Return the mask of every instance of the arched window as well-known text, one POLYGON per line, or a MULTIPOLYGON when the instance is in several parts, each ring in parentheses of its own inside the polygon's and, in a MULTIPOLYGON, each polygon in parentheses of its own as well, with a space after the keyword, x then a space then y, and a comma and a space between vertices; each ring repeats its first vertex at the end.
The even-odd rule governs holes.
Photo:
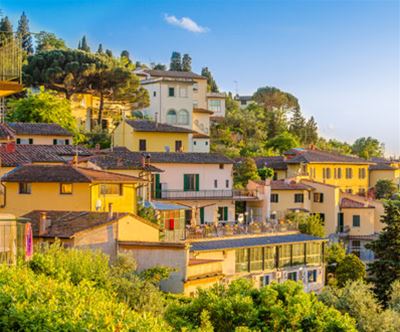
POLYGON ((167 118, 166 120, 168 124, 176 124, 177 122, 177 115, 175 110, 169 110, 167 113, 167 118))
POLYGON ((189 112, 183 109, 179 111, 178 120, 178 124, 184 125, 188 125, 189 123, 189 112))

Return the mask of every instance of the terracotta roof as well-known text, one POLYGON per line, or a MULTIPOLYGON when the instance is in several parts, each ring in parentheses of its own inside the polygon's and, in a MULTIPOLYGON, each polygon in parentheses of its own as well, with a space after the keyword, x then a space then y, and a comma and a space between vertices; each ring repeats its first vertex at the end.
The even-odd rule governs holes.
POLYGON ((70 132, 59 125, 54 123, 29 123, 15 122, 13 123, 11 122, 7 124, 15 131, 17 135, 32 135, 55 136, 74 136, 70 132))
MULTIPOLYGON (((182 163, 205 164, 234 164, 233 160, 221 154, 215 153, 205 153, 183 152, 153 152, 149 153, 146 153, 146 155, 150 156, 150 164, 165 163, 182 163)), ((133 152, 123 147, 115 147, 112 152, 110 151, 111 154, 125 159, 140 161, 142 157, 143 153, 141 152, 133 152)))
POLYGON ((83 146, 59 145, 22 145, 16 144, 14 153, 7 151, 6 144, 0 144, 0 156, 1 166, 6 167, 13 167, 38 162, 48 162, 65 163, 68 158, 70 159, 77 154, 79 156, 90 156, 91 152, 83 146))
POLYGON ((160 77, 175 78, 196 79, 208 79, 205 77, 192 72, 180 71, 173 71, 153 70, 145 70, 145 72, 149 74, 153 77, 160 77))
POLYGON ((80 161, 88 161, 98 166, 102 169, 107 170, 143 170, 151 172, 162 172, 164 171, 152 165, 147 165, 149 164, 142 165, 141 160, 132 160, 128 158, 123 158, 110 152, 106 154, 99 154, 88 157, 82 158, 81 157, 80 161))
POLYGON ((307 149, 291 149, 284 154, 289 155, 295 155, 291 159, 287 159, 286 163, 290 164, 305 163, 338 163, 361 164, 371 164, 371 162, 357 157, 339 154, 338 153, 307 149))
POLYGON ((15 138, 16 133, 15 132, 10 126, 5 123, 0 123, 0 139, 4 140, 5 139, 10 139, 10 140, 15 138))
POLYGON ((184 128, 170 125, 169 124, 159 123, 153 121, 143 120, 126 120, 126 123, 130 126, 136 131, 145 132, 160 132, 181 133, 192 133, 193 131, 189 129, 184 128))
POLYGON ((397 168, 390 165, 391 164, 385 163, 377 163, 379 164, 369 166, 369 170, 396 170, 397 168))
POLYGON ((195 132, 194 134, 193 132, 193 138, 208 139, 210 138, 210 136, 199 132, 195 132))
POLYGON ((196 113, 212 114, 214 114, 214 112, 210 110, 202 108, 193 108, 193 112, 196 113))
POLYGON ((59 238, 71 238, 77 233, 96 227, 114 222, 128 215, 128 213, 113 213, 113 215, 110 219, 108 212, 71 211, 45 211, 34 210, 22 216, 31 220, 34 237, 59 238), (39 237, 39 223, 41 215, 44 211, 46 213, 46 218, 49 223, 46 233, 39 237))
POLYGON ((254 159, 258 168, 261 168, 266 167, 271 168, 275 170, 287 170, 287 165, 284 160, 284 156, 271 156, 267 157, 255 157, 254 159))
POLYGON ((310 186, 306 185, 302 183, 297 183, 293 181, 292 182, 288 182, 284 180, 278 180, 274 181, 271 181, 271 189, 274 190, 310 190, 314 189, 310 186))
POLYGON ((25 166, 20 166, 5 174, 1 179, 3 182, 29 182, 34 183, 43 182, 47 183, 52 182, 84 183, 133 183, 143 181, 137 177, 114 173, 78 167, 74 167, 69 165, 23 165, 25 166))
POLYGON ((347 198, 342 198, 341 200, 340 207, 343 208, 374 208, 374 206, 367 204, 369 203, 364 203, 354 200, 347 198))

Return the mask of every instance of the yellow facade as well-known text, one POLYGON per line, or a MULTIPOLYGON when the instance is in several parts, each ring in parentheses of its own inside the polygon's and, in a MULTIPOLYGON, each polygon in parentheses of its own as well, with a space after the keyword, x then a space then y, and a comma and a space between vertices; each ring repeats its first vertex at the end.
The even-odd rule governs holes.
POLYGON ((165 152, 169 149, 170 152, 175 152, 175 145, 177 141, 181 141, 183 152, 188 152, 190 144, 190 134, 188 133, 155 132, 148 132, 136 131, 125 122, 123 122, 118 125, 113 134, 114 142, 114 146, 127 148, 131 151, 140 151, 140 140, 146 140, 146 152, 165 152))
POLYGON ((400 168, 396 169, 390 170, 370 170, 369 175, 369 185, 370 187, 374 187, 379 180, 389 180, 393 182, 394 184, 399 185, 400 183, 400 168))
POLYGON ((351 236, 367 236, 375 233, 375 227, 374 223, 375 219, 375 209, 372 207, 368 208, 343 208, 342 211, 343 215, 344 227, 349 230, 348 234, 351 236), (355 218, 359 219, 359 224, 353 222, 354 217, 355 218))
POLYGON ((304 209, 310 211, 310 204, 311 193, 307 190, 276 190, 272 189, 271 192, 272 195, 277 195, 278 199, 278 202, 271 202, 271 213, 276 212, 278 218, 284 217, 284 215, 292 210, 300 209, 299 210, 304 209), (295 202, 295 195, 303 195, 303 202, 295 202))
POLYGON ((12 213, 18 217, 33 210, 45 210, 96 211, 103 212, 108 211, 110 202, 114 212, 126 212, 137 213, 136 200, 136 185, 132 184, 122 184, 122 195, 115 195, 111 194, 107 195, 100 194, 100 188, 101 184, 77 183, 72 183, 72 194, 60 194, 60 183, 31 183, 31 194, 19 194, 19 184, 13 182, 5 183, 6 198, 4 206, 0 208, 0 211, 4 213, 12 213))
POLYGON ((333 163, 309 163, 304 165, 294 164, 288 164, 288 177, 292 177, 299 176, 303 178, 339 187, 342 190, 356 194, 368 191, 369 179, 369 169, 368 171, 369 164, 333 163))
POLYGON ((156 242, 160 240, 160 235, 159 229, 157 225, 153 224, 149 221, 135 215, 129 215, 118 220, 118 241, 139 241, 156 242))

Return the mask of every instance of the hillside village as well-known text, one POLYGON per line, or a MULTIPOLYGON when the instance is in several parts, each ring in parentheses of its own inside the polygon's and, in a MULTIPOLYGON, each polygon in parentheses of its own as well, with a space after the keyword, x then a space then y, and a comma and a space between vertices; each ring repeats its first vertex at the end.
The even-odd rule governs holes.
MULTIPOLYGON (((3 221, 0 227, 0 262, 12 265, 21 260, 30 260, 35 251, 47 244, 60 243, 62 247, 105 253, 112 263, 121 255, 134 259, 138 273, 161 266, 170 269, 168 276, 159 282, 162 291, 194 298, 200 289, 207 290, 219 285, 228 285, 243 278, 251 281, 256 289, 290 280, 300 283, 306 293, 322 293, 325 286, 337 283, 334 270, 328 261, 331 246, 341 245, 346 254, 366 266, 377 259, 371 243, 378 240, 386 225, 382 221, 386 214, 385 199, 398 200, 400 184, 400 160, 365 154, 364 158, 349 150, 350 144, 334 149, 332 143, 315 136, 314 119, 306 121, 314 130, 304 124, 304 138, 280 130, 274 137, 262 136, 264 147, 255 146, 256 133, 243 133, 254 129, 245 119, 232 129, 233 114, 257 114, 267 103, 268 93, 259 90, 254 96, 242 96, 212 88, 210 78, 188 70, 170 70, 125 63, 123 57, 103 60, 109 55, 89 53, 80 41, 80 50, 43 48, 36 53, 25 50, 19 35, 2 38, 0 49, 0 177, 0 217, 3 221), (121 75, 115 79, 120 83, 128 75, 127 83, 117 95, 108 88, 95 88, 96 82, 105 79, 97 72, 90 78, 92 91, 58 76, 51 78, 33 73, 35 65, 42 72, 69 57, 74 60, 79 57, 96 67, 98 62, 117 67, 121 75), (74 122, 37 121, 27 115, 22 102, 42 96, 68 102, 70 113, 64 117, 74 122), (25 121, 17 114, 20 109, 24 110, 25 121), (228 130, 230 143, 224 144, 228 130)), ((284 103, 289 110, 291 102, 284 103)))

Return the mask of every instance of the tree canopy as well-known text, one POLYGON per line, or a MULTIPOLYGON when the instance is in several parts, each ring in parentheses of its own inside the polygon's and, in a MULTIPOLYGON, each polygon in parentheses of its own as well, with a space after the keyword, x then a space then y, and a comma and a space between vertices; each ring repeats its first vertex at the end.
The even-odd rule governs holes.
POLYGON ((207 78, 207 88, 209 92, 213 92, 218 93, 219 91, 219 89, 215 80, 211 72, 208 68, 209 67, 203 67, 201 72, 201 76, 203 76, 207 78))
POLYGON ((384 151, 384 144, 379 142, 377 139, 370 137, 362 137, 358 139, 357 139, 352 146, 352 152, 360 157, 365 159, 369 159, 373 157, 383 157, 384 151))
POLYGON ((33 54, 34 50, 33 47, 32 38, 29 27, 29 21, 25 13, 26 12, 23 12, 18 23, 17 31, 17 35, 21 42, 21 46, 28 56, 29 55, 33 54))
POLYGON ((169 70, 174 71, 182 71, 182 67, 181 54, 178 52, 174 51, 171 56, 171 58, 169 70))
POLYGON ((375 191, 375 194, 376 198, 381 199, 390 199, 398 190, 397 191, 397 186, 391 180, 387 179, 381 179, 379 180, 378 180, 374 187, 375 191))
POLYGON ((40 31, 39 33, 35 35, 36 45, 36 53, 39 53, 43 51, 60 50, 66 50, 67 48, 65 41, 59 38, 53 33, 48 32, 44 31, 40 31))

